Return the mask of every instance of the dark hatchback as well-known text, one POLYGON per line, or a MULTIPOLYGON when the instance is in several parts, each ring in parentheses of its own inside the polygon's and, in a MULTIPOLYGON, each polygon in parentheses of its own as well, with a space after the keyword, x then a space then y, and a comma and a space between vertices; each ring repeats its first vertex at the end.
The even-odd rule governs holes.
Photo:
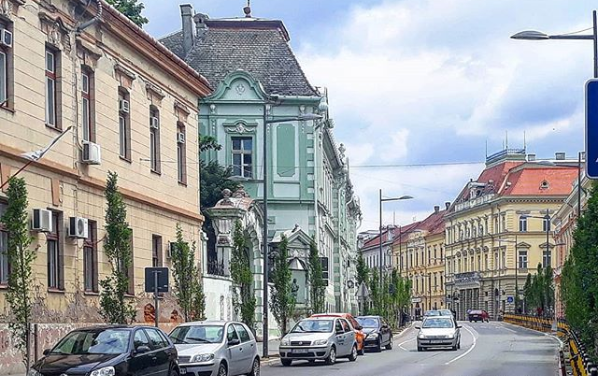
POLYGON ((373 349, 379 353, 384 346, 387 350, 391 350, 393 346, 393 335, 390 327, 382 317, 378 316, 361 316, 356 318, 357 322, 362 326, 362 329, 365 334, 364 344, 364 348, 368 348, 373 349))
POLYGON ((102 326, 75 330, 67 334, 53 349, 44 351, 44 357, 34 364, 28 376, 85 376, 178 376, 177 351, 170 339, 159 328, 140 326, 135 327, 123 326, 102 326))

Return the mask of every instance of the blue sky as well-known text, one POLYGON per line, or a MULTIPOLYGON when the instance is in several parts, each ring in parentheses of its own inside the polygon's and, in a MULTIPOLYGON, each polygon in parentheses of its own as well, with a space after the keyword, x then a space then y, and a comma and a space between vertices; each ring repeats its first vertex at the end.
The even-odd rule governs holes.
MULTIPOLYGON (((531 42, 510 40, 509 36, 521 30, 534 29, 556 34, 572 32, 592 27, 592 2, 588 0, 402 0, 364 1, 350 0, 252 0, 254 17, 282 19, 289 30, 294 50, 312 85, 328 87, 337 140, 347 146, 351 166, 351 175, 364 212, 362 229, 377 228, 379 188, 388 196, 411 194, 415 200, 385 205, 384 222, 409 223, 415 218, 421 221, 435 206, 454 199, 464 184, 482 171, 487 143, 489 153, 501 150, 507 138, 510 147, 522 146, 525 131, 528 151, 542 157, 549 157, 559 150, 574 158, 584 145, 584 82, 592 76, 592 45, 590 41, 547 41, 531 42), (371 165, 394 165, 394 168, 372 168, 371 165), (471 164, 437 164, 463 162, 471 164)), ((145 0, 145 15, 151 20, 145 29, 157 38, 180 28, 179 3, 171 0, 145 0)), ((212 18, 242 16, 243 0, 190 0, 196 11, 209 14, 212 18)))

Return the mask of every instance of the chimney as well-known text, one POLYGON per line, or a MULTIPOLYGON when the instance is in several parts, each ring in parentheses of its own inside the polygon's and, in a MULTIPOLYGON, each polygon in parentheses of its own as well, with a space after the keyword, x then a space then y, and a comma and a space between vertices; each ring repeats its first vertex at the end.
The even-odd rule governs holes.
POLYGON ((188 4, 180 4, 182 23, 183 44, 184 54, 186 55, 189 53, 194 43, 195 33, 195 29, 193 25, 193 9, 192 5, 188 4))
POLYGON ((434 211, 435 213, 439 213, 440 207, 438 206, 434 206, 434 211))
POLYGON ((445 202, 446 211, 447 210, 450 208, 451 203, 449 202, 445 202))
POLYGON ((536 160, 536 154, 534 154, 530 153, 529 155, 528 153, 528 161, 530 161, 531 162, 536 160))
POLYGON ((563 152, 559 152, 555 153, 555 159, 558 160, 565 160, 565 155, 567 155, 563 152))
POLYGON ((208 28, 206 22, 209 18, 210 17, 206 14, 198 13, 193 16, 195 24, 196 30, 196 36, 198 40, 202 40, 204 36, 208 30, 208 28))

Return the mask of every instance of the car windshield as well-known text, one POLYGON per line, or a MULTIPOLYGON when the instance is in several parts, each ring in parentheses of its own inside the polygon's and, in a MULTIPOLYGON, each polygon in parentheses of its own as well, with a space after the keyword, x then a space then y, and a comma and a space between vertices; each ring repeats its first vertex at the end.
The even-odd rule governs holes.
POLYGON ((449 318, 441 317, 437 317, 439 318, 430 318, 426 319, 423 323, 422 328, 453 328, 453 320, 449 318))
POLYGON ((440 316, 440 312, 435 310, 430 310, 425 313, 425 316, 440 316))
POLYGON ((374 318, 358 318, 360 317, 356 318, 356 319, 361 326, 365 328, 378 328, 379 324, 378 319, 374 318))
POLYGON ((73 355, 100 354, 119 354, 127 352, 129 347, 130 334, 130 330, 122 329, 97 329, 99 330, 79 331, 75 331, 70 333, 66 336, 51 350, 50 354, 73 355))
POLYGON ((294 333, 309 333, 328 332, 332 332, 333 326, 333 320, 317 320, 308 319, 304 320, 295 325, 295 326, 291 332, 294 333))
POLYGON ((175 344, 189 344, 212 343, 219 343, 223 341, 224 325, 186 325, 177 327, 171 332, 169 336, 175 344))

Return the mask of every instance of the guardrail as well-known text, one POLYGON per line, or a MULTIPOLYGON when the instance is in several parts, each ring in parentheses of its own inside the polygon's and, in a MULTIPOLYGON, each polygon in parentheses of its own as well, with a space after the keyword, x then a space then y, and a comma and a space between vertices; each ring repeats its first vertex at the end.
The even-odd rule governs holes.
MULTIPOLYGON (((557 320, 556 331, 564 338, 562 347, 559 352, 559 367, 562 376, 574 375, 575 376, 598 376, 598 367, 593 362, 587 353, 584 345, 579 338, 577 334, 568 324, 565 320, 557 320)), ((555 322, 554 318, 550 318, 527 315, 504 314, 504 321, 516 325, 542 332, 553 332, 555 328, 555 322)))

